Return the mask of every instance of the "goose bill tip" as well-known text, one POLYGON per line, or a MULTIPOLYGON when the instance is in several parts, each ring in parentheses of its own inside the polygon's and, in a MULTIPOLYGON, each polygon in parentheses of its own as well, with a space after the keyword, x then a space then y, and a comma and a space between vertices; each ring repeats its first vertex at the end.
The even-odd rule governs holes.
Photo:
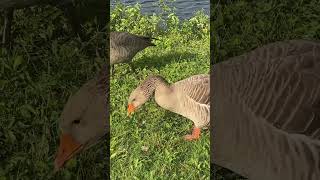
POLYGON ((129 116, 134 113, 135 109, 134 105, 130 103, 129 102, 127 112, 127 116, 129 116))
POLYGON ((61 169, 68 160, 69 160, 83 148, 83 145, 75 141, 75 140, 71 135, 67 134, 62 134, 60 138, 60 143, 58 151, 55 158, 54 165, 54 173, 55 173, 61 169))

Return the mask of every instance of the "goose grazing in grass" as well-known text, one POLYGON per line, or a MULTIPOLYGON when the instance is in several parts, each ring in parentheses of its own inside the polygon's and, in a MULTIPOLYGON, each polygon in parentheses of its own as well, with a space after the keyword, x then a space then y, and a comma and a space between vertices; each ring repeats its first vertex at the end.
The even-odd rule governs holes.
POLYGON ((101 71, 98 76, 92 79, 85 84, 79 89, 77 93, 72 96, 67 102, 65 106, 61 115, 60 122, 60 126, 62 133, 60 137, 60 143, 58 151, 56 156, 55 163, 55 172, 62 168, 64 164, 76 154, 82 150, 87 148, 92 145, 96 143, 106 134, 109 129, 107 122, 107 89, 107 69, 106 65, 102 67, 101 71))
POLYGON ((214 65, 212 76, 212 99, 213 107, 211 136, 212 140, 211 144, 212 148, 211 162, 234 171, 250 179, 269 180, 320 180, 320 42, 303 40, 289 40, 291 41, 276 42, 258 48, 248 53, 214 65))
MULTIPOLYGON (((151 41, 156 38, 141 36, 140 36, 128 33, 129 32, 110 32, 110 65, 112 65, 112 74, 114 70, 114 64, 123 63, 128 63, 132 61, 132 59, 137 53, 150 46, 156 46, 151 41)), ((134 69, 131 63, 130 64, 133 70, 134 69)))
POLYGON ((169 84, 163 77, 154 75, 150 76, 139 85, 131 94, 128 100, 128 114, 132 113, 142 105, 154 94, 155 100, 157 104, 163 108, 173 112, 181 115, 193 121, 194 127, 191 135, 186 135, 185 138, 187 140, 195 140, 199 138, 201 129, 202 128, 209 126, 210 119, 209 115, 210 109, 210 97, 209 99, 210 92, 209 79, 209 75, 202 74, 204 75, 195 75, 183 80, 177 82, 173 84, 169 84))

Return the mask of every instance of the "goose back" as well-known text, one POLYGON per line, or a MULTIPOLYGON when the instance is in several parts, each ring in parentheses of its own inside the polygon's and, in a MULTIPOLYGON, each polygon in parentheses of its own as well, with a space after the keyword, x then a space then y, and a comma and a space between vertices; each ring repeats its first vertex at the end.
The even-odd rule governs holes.
POLYGON ((201 74, 199 75, 195 75, 183 80, 176 82, 173 86, 182 90, 184 93, 186 95, 195 101, 202 104, 210 105, 210 76, 207 74, 201 74))
POLYGON ((288 41, 272 43, 240 56, 232 58, 227 61, 214 65, 212 76, 212 82, 214 82, 214 88, 212 92, 213 112, 213 120, 211 133, 213 154, 212 162, 232 170, 251 179, 314 179, 318 179, 320 175, 320 87, 320 42, 301 40, 288 41))

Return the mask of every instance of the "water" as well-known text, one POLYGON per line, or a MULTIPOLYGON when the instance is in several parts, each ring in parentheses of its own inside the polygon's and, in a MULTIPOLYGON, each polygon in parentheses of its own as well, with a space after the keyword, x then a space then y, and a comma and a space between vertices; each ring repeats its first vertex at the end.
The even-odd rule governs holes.
MULTIPOLYGON (((175 7, 176 9, 175 11, 177 15, 180 19, 188 19, 193 16, 194 12, 200 10, 204 10, 205 14, 209 15, 210 13, 210 1, 208 0, 177 0, 174 2, 170 2, 170 0, 167 4, 171 7, 175 7)), ((129 5, 134 5, 137 3, 141 4, 141 9, 142 13, 147 14, 158 13, 162 11, 160 9, 157 4, 160 1, 156 0, 121 0, 122 3, 129 5)), ((115 4, 116 0, 111 0, 111 7, 115 4)))

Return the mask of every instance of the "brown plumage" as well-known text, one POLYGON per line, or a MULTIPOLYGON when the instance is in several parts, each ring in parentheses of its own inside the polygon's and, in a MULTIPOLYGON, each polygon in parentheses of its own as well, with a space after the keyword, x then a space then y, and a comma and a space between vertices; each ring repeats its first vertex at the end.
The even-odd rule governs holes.
POLYGON ((241 56, 234 57, 229 60, 213 66, 212 81, 212 86, 213 120, 211 133, 212 141, 212 162, 232 170, 250 179, 269 180, 282 180, 286 179, 295 180, 317 180, 320 176, 320 43, 316 41, 295 40, 273 43, 263 46, 241 56))
POLYGON ((108 80, 107 71, 107 67, 105 64, 96 77, 92 79, 85 84, 72 96, 69 99, 65 106, 61 115, 59 124, 62 132, 60 139, 60 143, 55 162, 55 170, 59 170, 64 164, 67 161, 80 151, 94 144, 108 132, 110 128, 107 122, 107 104, 109 95, 107 86, 108 80))
POLYGON ((131 94, 128 100, 128 109, 129 113, 137 109, 142 105, 154 94, 155 100, 159 106, 163 108, 171 111, 181 115, 193 121, 195 127, 192 134, 184 137, 188 140, 198 139, 200 136, 200 128, 203 128, 209 125, 210 119, 209 115, 210 109, 210 100, 209 96, 210 92, 209 79, 209 75, 203 75, 195 75, 170 85, 163 77, 159 76, 150 76, 137 87, 131 94))

